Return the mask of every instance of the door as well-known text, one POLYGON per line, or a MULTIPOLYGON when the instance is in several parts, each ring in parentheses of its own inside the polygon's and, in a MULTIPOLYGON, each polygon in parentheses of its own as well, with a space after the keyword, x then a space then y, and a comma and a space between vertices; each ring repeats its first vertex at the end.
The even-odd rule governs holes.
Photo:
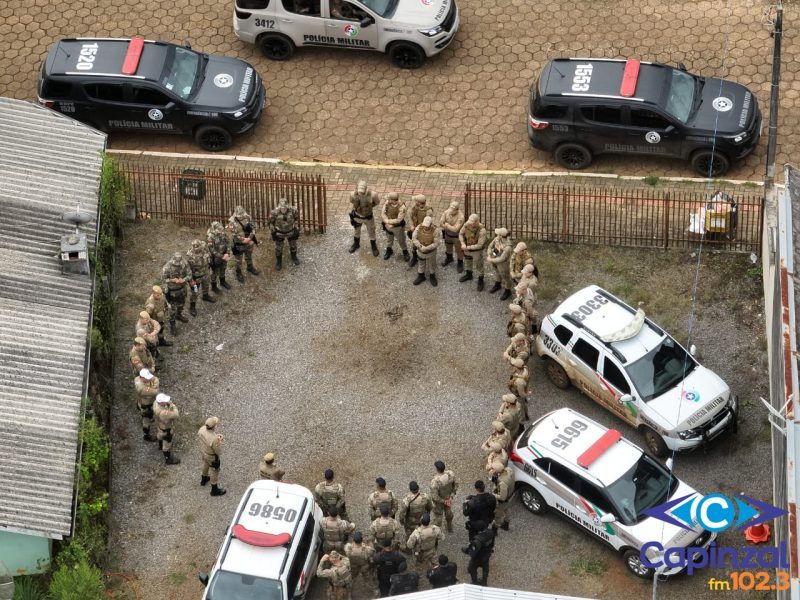
POLYGON ((126 85, 126 99, 131 120, 134 124, 132 128, 141 130, 178 133, 183 132, 184 119, 174 100, 164 92, 145 82, 134 82, 126 85))
POLYGON ((83 91, 87 100, 75 101, 74 118, 104 130, 128 129, 126 117, 128 113, 126 104, 124 100, 124 89, 122 84, 109 82, 100 82, 83 85, 83 91))
POLYGON ((602 365, 598 372, 598 377, 603 389, 603 396, 602 405, 622 419, 633 425, 638 424, 638 412, 632 401, 623 404, 619 401, 622 396, 631 393, 631 386, 623 371, 609 354, 605 354, 602 359, 602 365))
POLYGON ((576 120, 576 127, 578 131, 578 138, 589 145, 594 154, 606 152, 615 153, 635 153, 635 148, 627 134, 623 118, 623 111, 620 106, 609 104, 582 104, 578 109, 579 116, 576 120))
POLYGON ((375 16, 369 12, 360 4, 346 0, 322 0, 328 12, 325 21, 326 34, 336 40, 336 45, 353 48, 374 49, 378 48, 378 29, 375 16), (372 22, 363 28, 360 23, 366 19, 372 22))
POLYGON ((576 500, 576 495, 574 489, 577 485, 577 476, 569 470, 548 458, 539 458, 535 460, 534 477, 539 484, 548 505, 553 506, 574 520, 579 522, 579 518, 572 508, 576 500))
POLYGON ((306 45, 329 45, 326 41, 325 26, 322 14, 321 0, 279 0, 280 6, 276 15, 277 29, 292 39, 297 46, 306 45))
POLYGON ((571 354, 566 357, 567 363, 574 371, 576 376, 573 380, 584 393, 597 402, 607 408, 609 403, 608 397, 609 393, 598 376, 597 371, 601 353, 596 346, 581 336, 574 343, 571 354))
POLYGON ((660 114, 646 107, 629 107, 629 127, 627 133, 628 137, 637 148, 637 152, 674 157, 680 157, 682 146, 682 131, 668 119, 660 114))

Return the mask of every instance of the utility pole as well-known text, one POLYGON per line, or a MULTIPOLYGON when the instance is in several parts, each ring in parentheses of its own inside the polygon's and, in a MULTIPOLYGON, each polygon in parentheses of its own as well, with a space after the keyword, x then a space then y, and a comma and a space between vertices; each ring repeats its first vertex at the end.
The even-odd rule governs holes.
POLYGON ((764 183, 764 192, 769 194, 774 183, 776 166, 775 167, 777 136, 777 127, 779 96, 780 71, 781 67, 781 44, 783 7, 779 0, 776 9, 776 15, 772 35, 774 39, 772 75, 770 101, 766 171, 764 183))

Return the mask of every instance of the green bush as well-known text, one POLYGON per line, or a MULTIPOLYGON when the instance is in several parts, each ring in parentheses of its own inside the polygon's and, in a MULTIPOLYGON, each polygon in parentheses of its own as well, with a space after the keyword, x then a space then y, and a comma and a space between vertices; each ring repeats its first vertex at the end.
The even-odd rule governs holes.
POLYGON ((103 600, 104 585, 102 572, 85 561, 81 561, 73 566, 62 565, 53 575, 49 588, 49 592, 52 600, 103 600))
POLYGON ((45 600, 45 594, 41 586, 39 579, 33 576, 15 577, 15 587, 13 600, 45 600))

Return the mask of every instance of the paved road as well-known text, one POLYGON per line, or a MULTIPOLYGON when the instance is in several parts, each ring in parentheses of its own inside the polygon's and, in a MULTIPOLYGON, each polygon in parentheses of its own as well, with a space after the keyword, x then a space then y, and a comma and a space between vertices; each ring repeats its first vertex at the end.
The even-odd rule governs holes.
MULTIPOLYGON (((237 154, 290 158, 476 168, 557 170, 550 156, 529 148, 525 130, 526 98, 531 81, 545 60, 558 56, 637 57, 671 63, 684 62, 690 70, 703 74, 728 76, 748 85, 766 108, 769 93, 771 44, 764 0, 661 2, 657 0, 557 0, 550 2, 499 0, 488 4, 473 0, 461 0, 462 28, 452 46, 417 72, 395 70, 384 55, 340 50, 301 49, 289 63, 267 62, 254 48, 238 41, 231 30, 231 0, 175 0, 167 4, 153 0, 75 0, 69 4, 7 0, 0 4, 0 94, 34 100, 37 71, 48 47, 60 37, 75 35, 120 36, 135 34, 177 42, 190 39, 196 49, 239 56, 252 62, 265 77, 270 102, 260 125, 233 148, 237 154)), ((789 58, 798 55, 797 7, 789 4, 784 21, 784 63, 780 117, 781 140, 793 139, 800 131, 800 66, 789 58)), ((649 175, 691 175, 685 163, 661 159, 627 159, 618 157, 597 159, 593 171, 649 175)), ((188 139, 139 135, 113 135, 110 147, 192 152, 196 149, 188 139)), ((730 174, 730 178, 763 178, 766 143, 730 174)), ((791 146, 779 145, 778 164, 792 160, 791 146)))

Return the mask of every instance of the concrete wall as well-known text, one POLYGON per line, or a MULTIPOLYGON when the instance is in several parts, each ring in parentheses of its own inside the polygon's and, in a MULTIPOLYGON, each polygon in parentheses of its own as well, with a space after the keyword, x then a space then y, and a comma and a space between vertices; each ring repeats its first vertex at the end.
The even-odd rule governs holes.
POLYGON ((13 575, 38 574, 47 571, 50 565, 52 540, 48 538, 4 531, 0 531, 0 559, 13 575))

